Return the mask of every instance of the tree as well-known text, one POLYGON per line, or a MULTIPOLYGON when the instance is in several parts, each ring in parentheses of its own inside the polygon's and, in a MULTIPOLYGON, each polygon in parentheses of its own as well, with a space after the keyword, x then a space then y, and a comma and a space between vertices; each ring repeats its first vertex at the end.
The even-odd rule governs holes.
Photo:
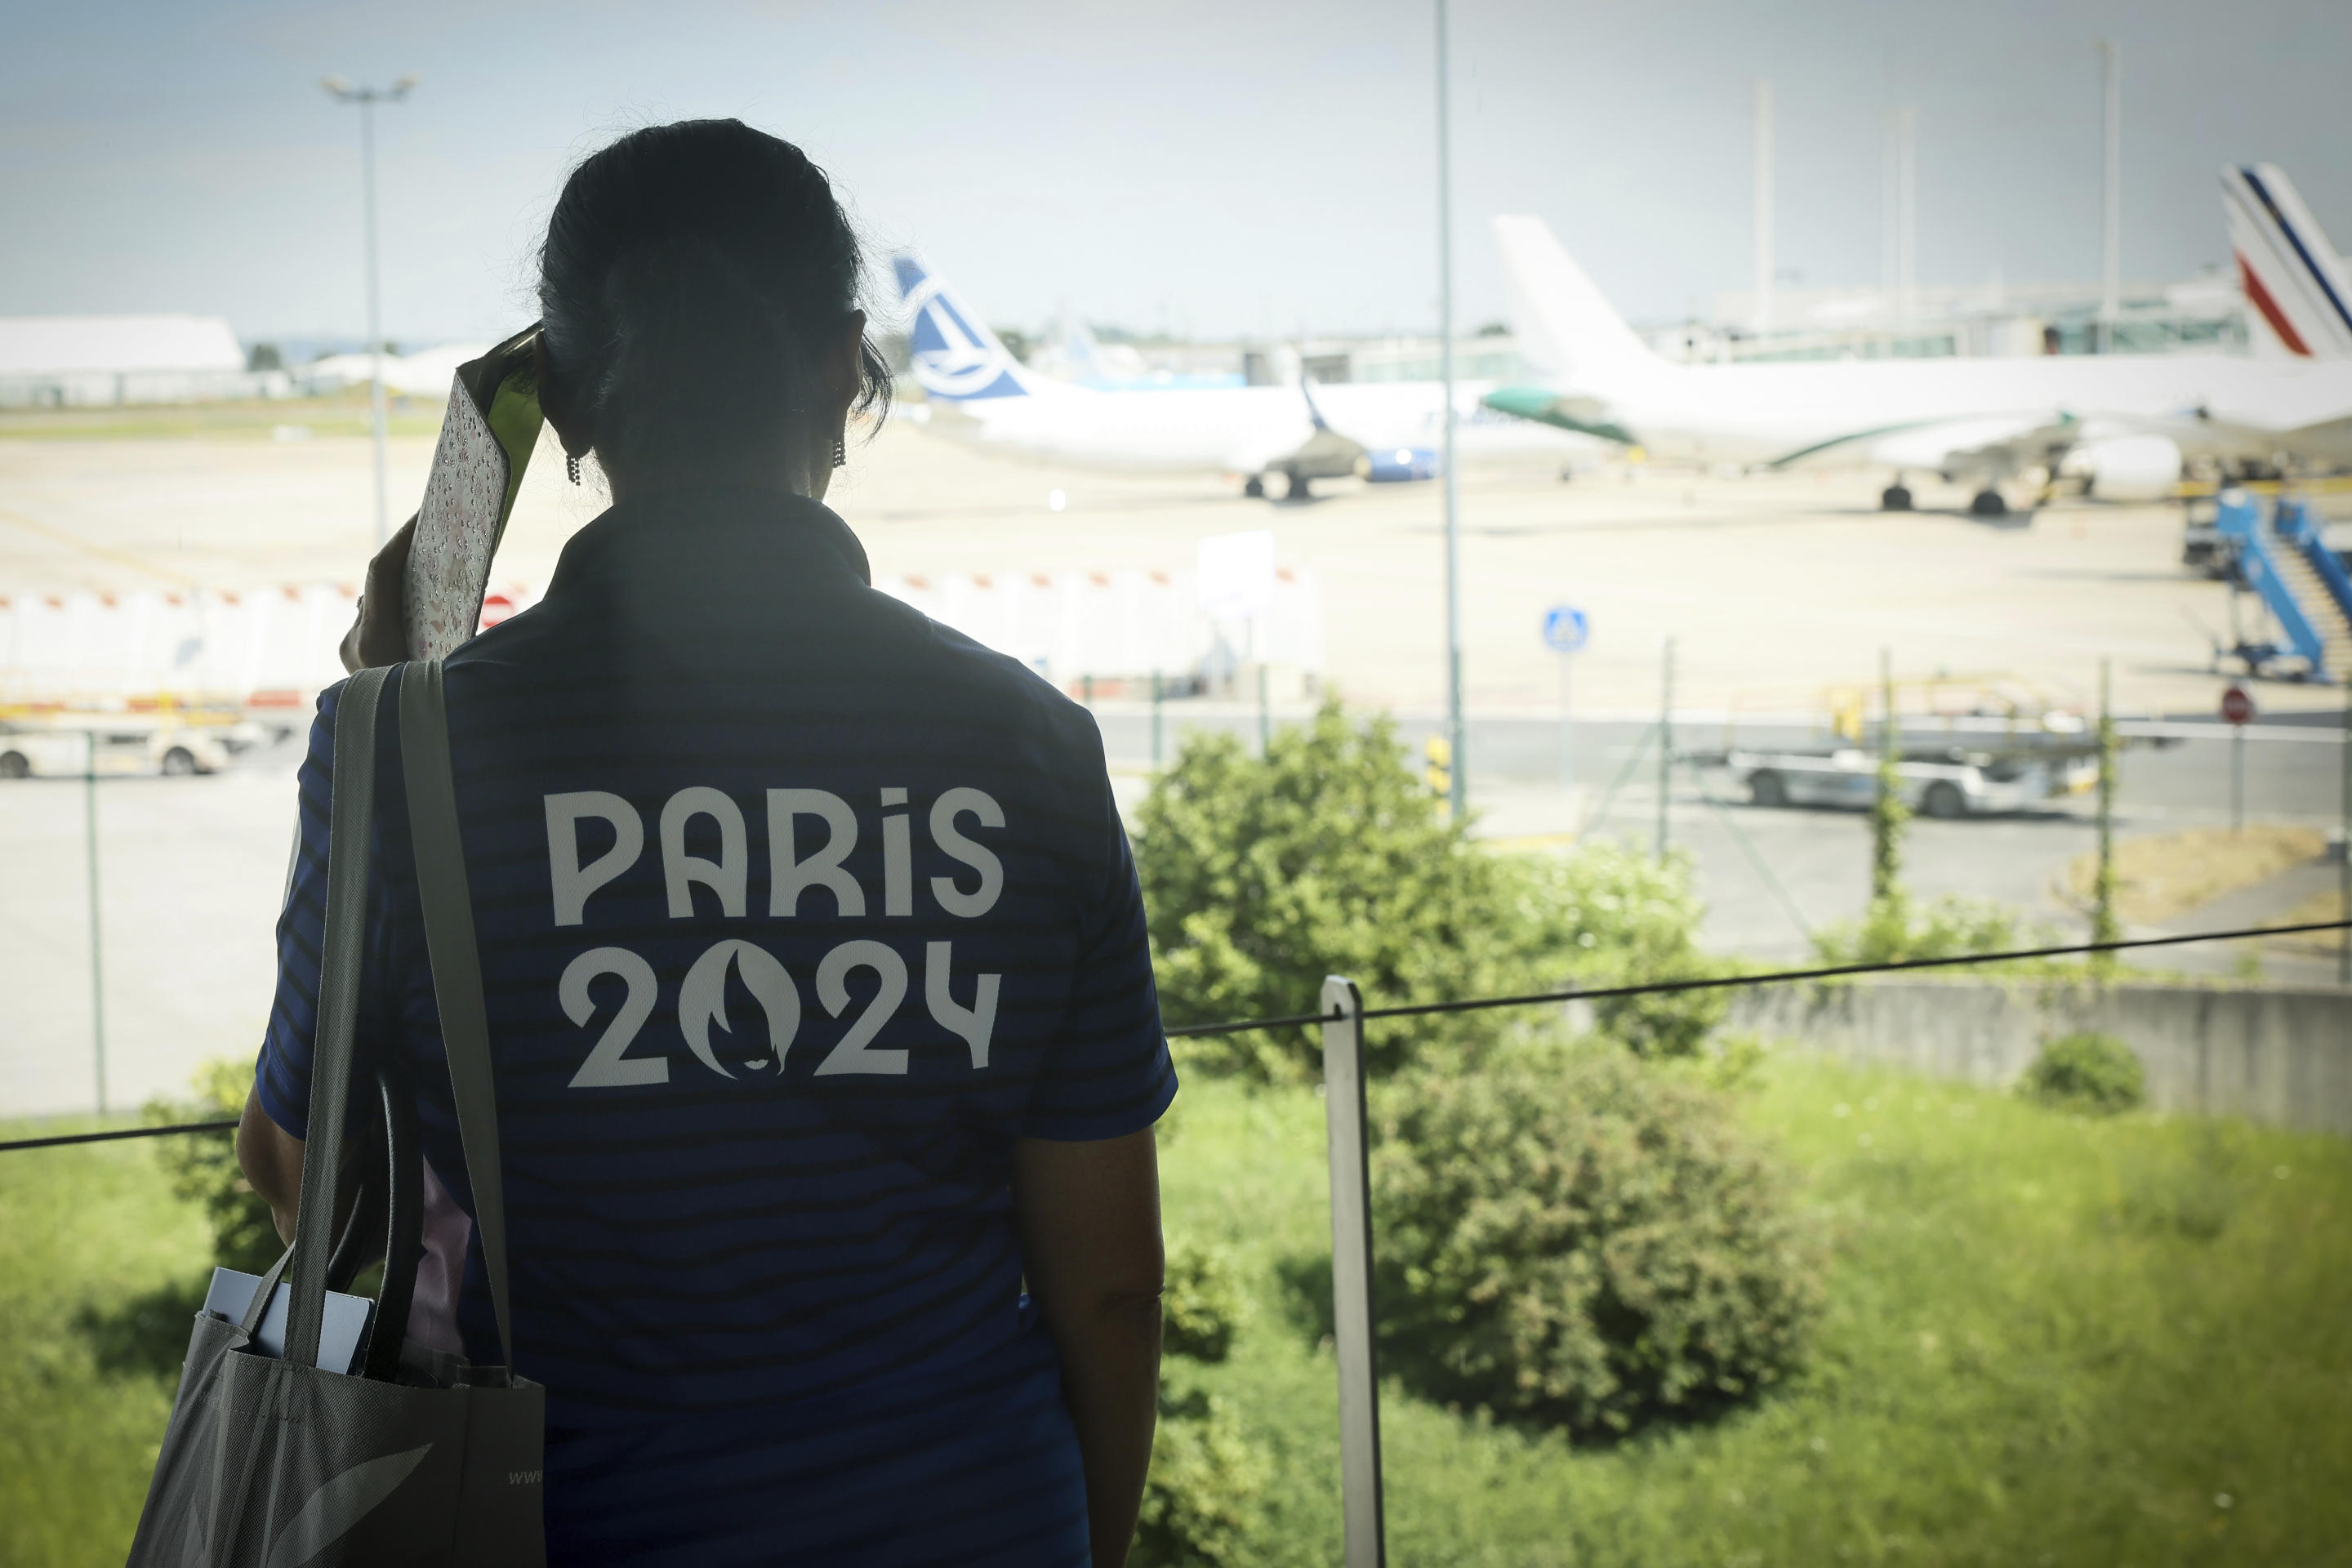
MULTIPOLYGON (((1380 1004, 1438 1002, 1510 994, 1562 979, 1575 942, 1553 888, 1523 859, 1489 853, 1470 840, 1468 823, 1450 822, 1412 773, 1392 721, 1384 716, 1353 725, 1333 700, 1307 723, 1277 730, 1259 761, 1229 734, 1193 735, 1140 805, 1137 850, 1164 1013, 1171 1025, 1313 1013, 1326 975, 1347 973, 1380 1004)), ((1319 1074, 1320 1041, 1308 1027, 1225 1036, 1204 1045, 1207 1063, 1272 1081, 1302 1081, 1319 1074)), ((1374 1071, 1391 1071, 1410 1051, 1476 1049, 1509 1026, 1502 1016, 1478 1012, 1375 1030, 1367 1046, 1374 1071)))
MULTIPOLYGON (((1479 845, 1416 780, 1390 719, 1352 723, 1332 700, 1307 723, 1276 731, 1260 761, 1229 735, 1194 735, 1140 805, 1137 851, 1164 1014, 1172 1026, 1314 1012, 1325 976, 1341 973, 1358 981, 1371 1005, 1432 1003, 1711 973, 1692 938, 1699 912, 1685 859, 1656 864, 1612 845, 1590 846, 1565 858, 1500 854, 1479 845)), ((1483 1011, 1383 1025, 1367 1036, 1369 1066, 1380 1075, 1410 1058, 1445 1058, 1464 1066, 1528 1021, 1523 1013, 1483 1011)), ((1721 1017, 1727 997, 1706 991, 1606 1001, 1595 1006, 1601 1026, 1642 1054, 1686 1055, 1721 1017)), ((1320 1039, 1303 1027, 1213 1037, 1200 1046, 1203 1064, 1279 1083, 1319 1076, 1320 1039)))

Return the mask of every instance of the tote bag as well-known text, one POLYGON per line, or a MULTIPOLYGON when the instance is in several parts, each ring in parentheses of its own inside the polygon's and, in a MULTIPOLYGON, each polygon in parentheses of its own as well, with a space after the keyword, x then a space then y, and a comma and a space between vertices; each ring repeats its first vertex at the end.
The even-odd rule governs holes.
MULTIPOLYGON (((300 1205, 294 1245, 263 1281, 239 1322, 200 1313, 130 1559, 131 1568, 367 1568, 430 1564, 533 1567, 545 1562, 541 1510, 544 1390, 509 1371, 405 1344, 388 1375, 354 1375, 319 1365, 360 990, 375 774, 375 716, 387 669, 359 671, 347 684, 336 721, 327 903, 300 1205), (255 1341, 267 1301, 290 1265, 290 1300, 282 1356, 267 1355, 255 1341)), ((496 1105, 479 975, 449 763, 439 663, 410 663, 401 680, 401 747, 427 944, 461 1136, 503 1354, 513 1360, 496 1105)), ((386 1259, 387 1278, 415 1268, 414 1244, 386 1259)), ((379 1321, 378 1334, 398 1334, 401 1323, 379 1321)), ((388 1357, 369 1355, 366 1369, 381 1371, 388 1357)))

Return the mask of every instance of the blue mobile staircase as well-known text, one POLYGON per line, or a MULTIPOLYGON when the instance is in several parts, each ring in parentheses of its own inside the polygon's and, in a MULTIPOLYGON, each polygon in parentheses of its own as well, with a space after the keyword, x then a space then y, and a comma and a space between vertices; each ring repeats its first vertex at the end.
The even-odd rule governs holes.
POLYGON ((2256 498, 2242 490, 2225 491, 2217 509, 2216 529, 2233 560, 2238 579, 2259 596, 2286 638, 2284 647, 2248 644, 2236 650, 2256 672, 2272 658, 2290 654, 2304 660, 2305 679, 2342 681, 2352 676, 2352 580, 2323 541, 2319 515, 2305 500, 2281 499, 2273 525, 2266 523, 2256 498))

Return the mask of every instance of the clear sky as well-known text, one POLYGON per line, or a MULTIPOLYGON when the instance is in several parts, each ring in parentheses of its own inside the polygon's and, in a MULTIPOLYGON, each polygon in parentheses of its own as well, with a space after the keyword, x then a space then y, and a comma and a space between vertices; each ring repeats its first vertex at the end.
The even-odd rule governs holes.
MULTIPOLYGON (((180 310, 226 314, 243 336, 357 334, 362 320, 357 110, 331 104, 316 79, 423 77, 412 100, 380 112, 386 331, 409 343, 499 335, 528 321, 529 254, 566 166, 617 132, 662 118, 730 114, 802 142, 836 178, 877 247, 918 245, 993 321, 1038 323, 1065 303, 1092 320, 1200 333, 1427 328, 1435 321, 1433 33, 1429 5, 1400 0, 1124 0, 1118 4, 541 4, 530 0, 216 0, 205 5, 77 0, 13 8, 0 66, 0 314, 180 310)), ((2125 272, 2178 278, 2227 258, 2214 174, 2225 160, 2282 163, 2343 248, 2352 249, 2352 160, 2344 155, 2352 8, 2341 0, 2015 0, 1612 5, 1454 0, 1459 319, 1465 327, 1502 313, 1503 286, 1486 222, 1497 210, 1543 215, 1630 315, 1679 317, 1749 278, 1751 81, 1772 78, 1779 103, 1778 261, 1808 284, 1874 283, 1879 273, 1880 117, 1895 102, 1917 106, 1921 281, 2087 279, 2098 269, 2098 39, 2118 37, 2125 54, 2125 272)))

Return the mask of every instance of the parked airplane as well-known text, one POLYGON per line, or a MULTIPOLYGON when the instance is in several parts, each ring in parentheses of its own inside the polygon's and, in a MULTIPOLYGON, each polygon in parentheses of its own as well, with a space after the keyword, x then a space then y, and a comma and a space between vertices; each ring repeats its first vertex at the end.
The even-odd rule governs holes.
POLYGON ((2221 179, 2230 238, 2248 304, 2268 333, 2263 340, 2293 356, 2326 359, 2352 359, 2352 282, 2342 261, 2284 173, 2272 163, 2222 169, 2221 179))
MULTIPOLYGON (((1438 383, 1100 390, 1036 375, 1016 362, 982 321, 913 256, 901 254, 892 260, 902 301, 913 311, 910 349, 915 374, 928 396, 927 429, 984 449, 1095 468, 1152 471, 1208 471, 1244 476, 1244 494, 1264 495, 1270 477, 1280 476, 1286 496, 1306 497, 1315 481, 1353 475, 1373 483, 1428 480, 1439 470, 1444 401, 1438 383)), ((1455 389, 1458 451, 1541 450, 1559 456, 1568 445, 1559 435, 1490 411, 1479 400, 1493 384, 1463 382, 1455 389)))
POLYGON ((1910 474, 1929 473, 1977 486, 1969 510, 1994 517, 2009 510, 2000 487, 2032 468, 2089 469, 2095 493, 2116 497, 2166 493, 2179 477, 2182 448, 2333 462, 2352 434, 2352 362, 2268 361, 2201 353, 1680 364, 1656 354, 1634 334, 1539 218, 1505 216, 1494 220, 1510 279, 1514 322, 1522 353, 1544 379, 1487 395, 1490 407, 1681 458, 1778 468, 1805 460, 1845 460, 1895 470, 1881 503, 1889 511, 1911 509, 1910 474))

